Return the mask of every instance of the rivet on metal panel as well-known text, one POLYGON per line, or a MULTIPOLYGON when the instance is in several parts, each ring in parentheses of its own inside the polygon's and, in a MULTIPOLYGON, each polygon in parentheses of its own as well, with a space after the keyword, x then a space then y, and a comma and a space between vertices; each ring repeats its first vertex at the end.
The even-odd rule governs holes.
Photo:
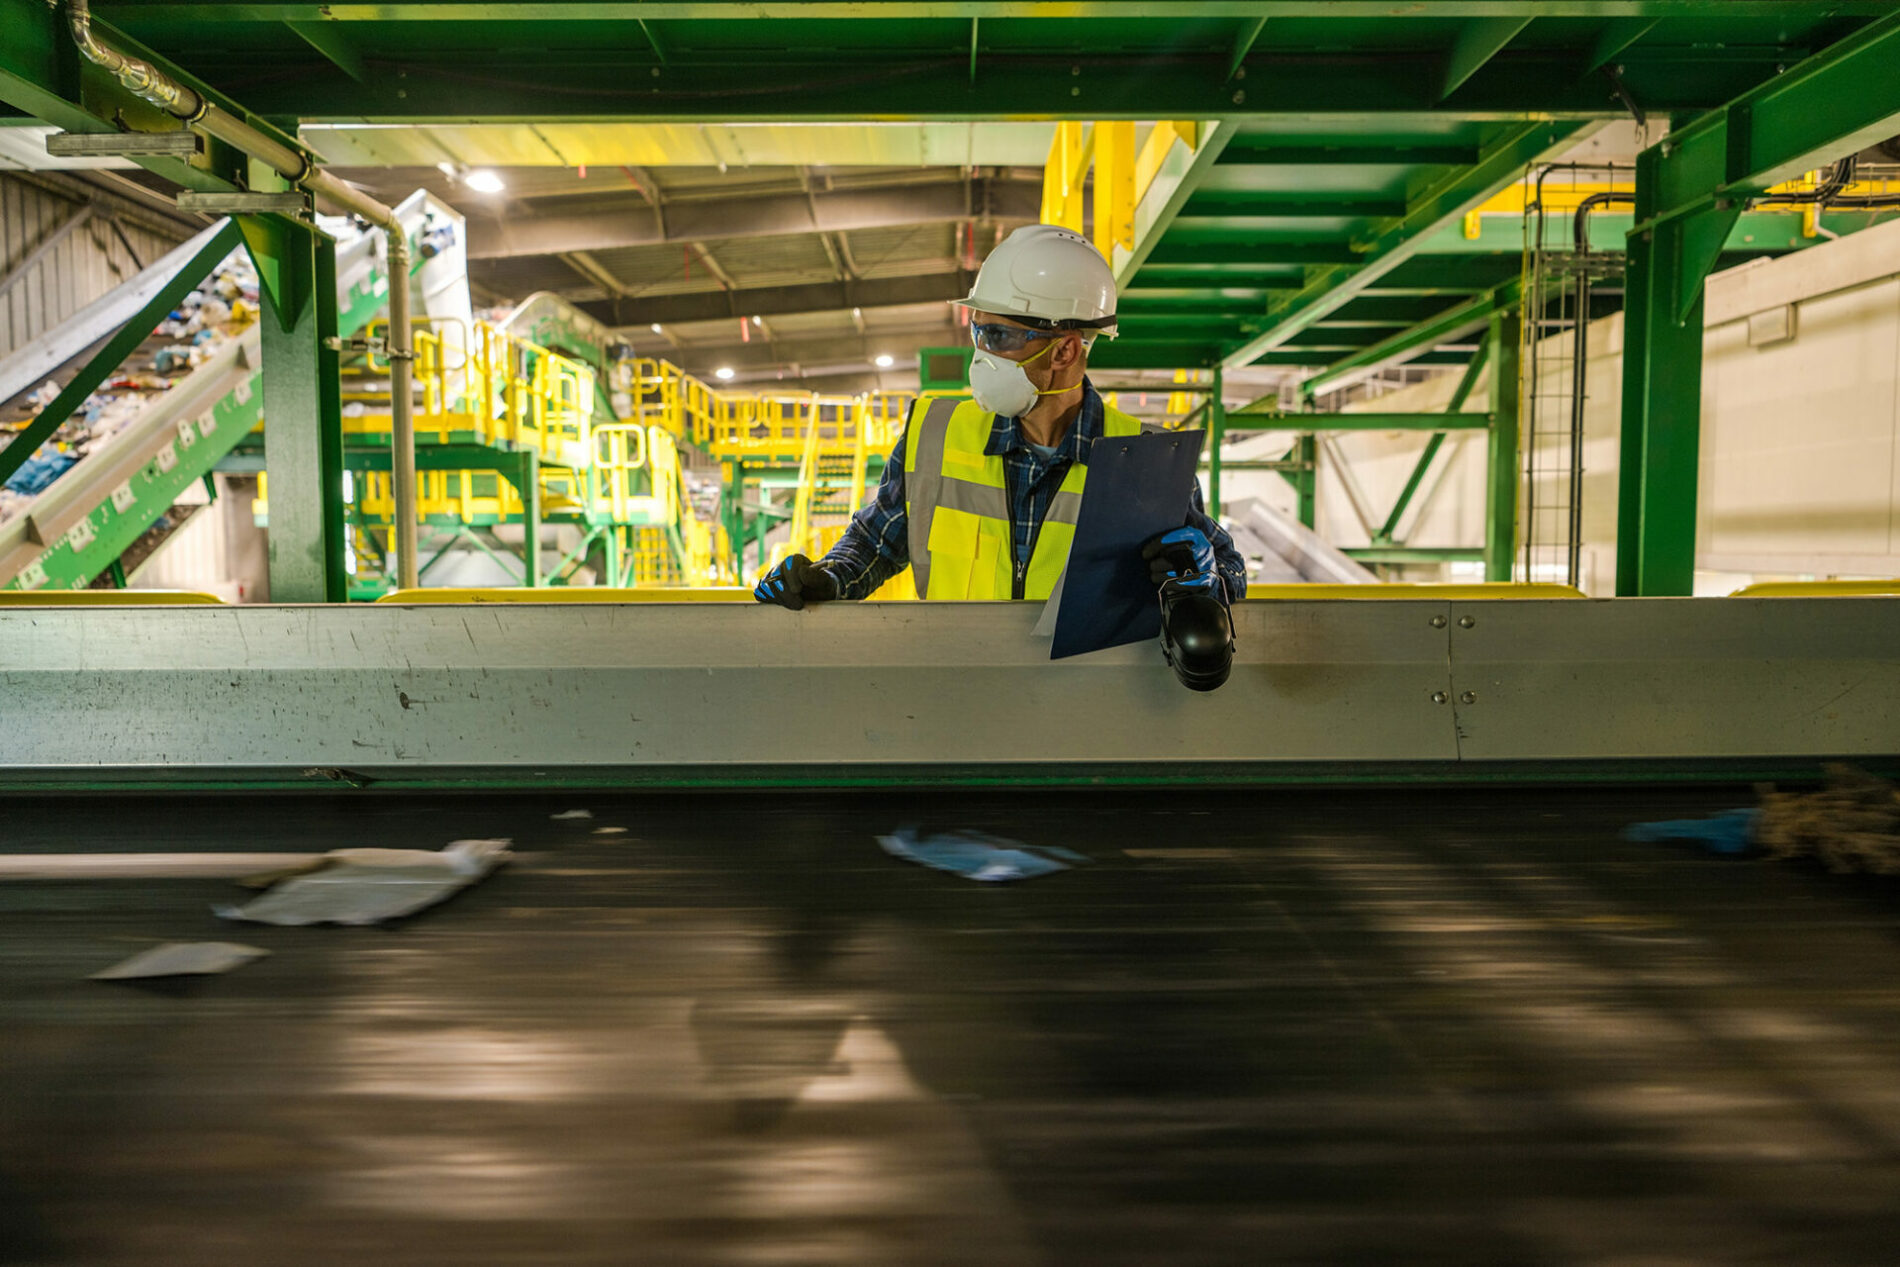
POLYGON ((1461 617, 1458 623, 1461 628, 1470 629, 1474 627, 1476 622, 1474 617, 1467 615, 1461 617))
POLYGON ((1446 617, 1442 615, 1435 615, 1430 618, 1430 626, 1435 629, 1441 629, 1446 627, 1447 623, 1446 617))
POLYGON ((1460 695, 1460 702, 1467 705, 1474 704, 1477 698, 1476 693, 1467 690, 1460 695))
POLYGON ((1441 705, 1447 703, 1449 697, 1447 693, 1443 691, 1437 691, 1432 694, 1431 698, 1433 703, 1441 705))
POLYGON ((1233 104, 1238 105, 1243 104, 1245 100, 1245 94, 1244 90, 1238 90, 1233 93, 1232 100, 1233 104))

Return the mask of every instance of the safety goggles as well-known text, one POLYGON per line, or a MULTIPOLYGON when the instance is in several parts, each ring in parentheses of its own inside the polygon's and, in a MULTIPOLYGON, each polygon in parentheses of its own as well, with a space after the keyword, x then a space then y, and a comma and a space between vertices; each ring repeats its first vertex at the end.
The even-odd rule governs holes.
POLYGON ((996 323, 973 323, 970 328, 973 345, 980 350, 994 353, 1005 354, 1020 351, 1031 343, 1056 337, 1064 331, 1040 330, 996 323))

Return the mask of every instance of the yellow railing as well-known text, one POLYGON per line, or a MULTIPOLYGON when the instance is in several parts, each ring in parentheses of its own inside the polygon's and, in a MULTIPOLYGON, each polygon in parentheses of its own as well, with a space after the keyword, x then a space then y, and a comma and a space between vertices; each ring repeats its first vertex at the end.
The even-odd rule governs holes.
POLYGON ((1177 139, 1193 151, 1202 139, 1196 121, 1167 121, 1154 122, 1138 155, 1135 148, 1136 123, 1129 121, 1085 123, 1078 121, 1058 122, 1045 169, 1041 217, 1043 223, 1063 225, 1079 233, 1084 230, 1084 190, 1089 174, 1093 170, 1094 245, 1110 261, 1116 246, 1133 251, 1135 212, 1177 139))

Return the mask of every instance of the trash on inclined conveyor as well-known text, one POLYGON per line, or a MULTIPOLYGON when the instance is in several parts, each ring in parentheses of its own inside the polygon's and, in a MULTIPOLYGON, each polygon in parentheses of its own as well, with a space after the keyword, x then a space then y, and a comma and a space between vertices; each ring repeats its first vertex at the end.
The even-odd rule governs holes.
POLYGON ((551 821, 578 821, 591 820, 593 816, 591 811, 586 809, 571 809, 550 815, 551 821))
POLYGON ((219 907, 216 914, 227 919, 293 926, 316 924, 369 925, 406 916, 438 902, 485 877, 508 856, 508 839, 455 841, 441 851, 363 848, 335 850, 321 856, 314 868, 277 881, 266 893, 241 907, 219 907))
POLYGON ((270 954, 269 950, 240 944, 220 942, 172 943, 151 947, 113 966, 91 975, 93 980, 121 980, 221 974, 270 954))
POLYGON ((973 831, 960 831, 920 835, 915 828, 905 827, 892 834, 877 837, 881 846, 894 857, 980 881, 993 882, 1031 878, 1089 862, 1088 857, 1064 848, 1027 845, 973 831))

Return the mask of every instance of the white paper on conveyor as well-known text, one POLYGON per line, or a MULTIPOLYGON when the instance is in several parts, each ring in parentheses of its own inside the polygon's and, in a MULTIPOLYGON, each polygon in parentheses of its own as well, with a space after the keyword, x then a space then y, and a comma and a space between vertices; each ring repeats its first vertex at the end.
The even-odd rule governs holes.
POLYGON ((455 841, 440 851, 381 849, 348 849, 332 851, 319 869, 281 881, 258 898, 242 906, 217 908, 221 918, 292 926, 317 924, 368 925, 400 918, 441 901, 484 878, 508 856, 509 839, 455 841))
POLYGON ((269 950, 235 943, 215 942, 176 943, 172 942, 151 947, 91 976, 95 980, 120 980, 158 978, 187 975, 210 975, 224 973, 270 954, 269 950))

